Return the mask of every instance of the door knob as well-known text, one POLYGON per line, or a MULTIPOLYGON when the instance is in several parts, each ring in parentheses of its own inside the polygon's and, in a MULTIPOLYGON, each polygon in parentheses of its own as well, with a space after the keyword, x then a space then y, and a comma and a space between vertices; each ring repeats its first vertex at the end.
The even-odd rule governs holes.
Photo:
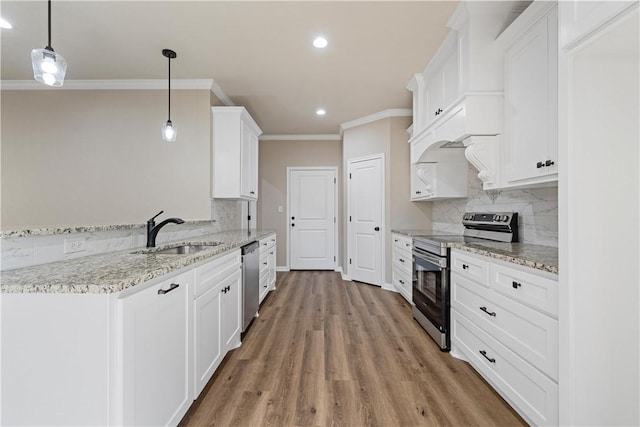
POLYGON ((375 231, 379 231, 381 229, 379 227, 375 227, 374 229, 375 231))

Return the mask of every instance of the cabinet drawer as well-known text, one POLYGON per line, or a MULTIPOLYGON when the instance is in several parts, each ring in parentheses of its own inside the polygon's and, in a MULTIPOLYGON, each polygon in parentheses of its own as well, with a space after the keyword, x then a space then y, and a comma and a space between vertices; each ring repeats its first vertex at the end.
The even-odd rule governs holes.
POLYGON ((412 250, 412 239, 408 237, 397 234, 393 234, 392 236, 393 244, 393 249, 397 249, 405 251, 409 253, 410 254, 412 250))
POLYGON ((492 264, 491 269, 491 283, 497 291, 515 300, 542 311, 556 318, 558 315, 558 282, 553 280, 511 267, 496 264, 492 264))
POLYGON ((395 287, 400 291, 407 301, 411 302, 412 298, 412 285, 411 276, 406 274, 406 273, 398 268, 394 264, 392 271, 392 282, 395 287))
POLYGON ((200 267, 196 268, 196 279, 194 289, 194 298, 196 298, 236 271, 241 268, 241 250, 236 250, 228 254, 222 256, 200 267))
POLYGON ((403 271, 404 271, 410 274, 412 270, 412 257, 407 253, 402 251, 394 250, 392 253, 393 264, 403 271))
POLYGON ((489 274, 489 264, 488 262, 466 253, 462 253, 458 251, 451 251, 451 271, 458 273, 464 277, 472 279, 485 286, 489 286, 488 280, 489 274))
POLYGON ((478 286, 469 280, 454 273, 451 276, 452 285, 451 290, 451 306, 468 318, 477 326, 489 334, 515 353, 556 381, 558 377, 558 324, 557 320, 496 293, 492 290, 478 286))
POLYGON ((495 340, 454 309, 451 314, 452 330, 452 345, 458 350, 463 352, 477 371, 494 386, 499 393, 530 423, 536 425, 558 425, 558 385, 546 376, 495 340))

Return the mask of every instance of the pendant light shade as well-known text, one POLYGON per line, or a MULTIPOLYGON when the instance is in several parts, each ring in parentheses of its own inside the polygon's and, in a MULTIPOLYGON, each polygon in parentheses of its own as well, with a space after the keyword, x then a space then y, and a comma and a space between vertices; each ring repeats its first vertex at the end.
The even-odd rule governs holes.
POLYGON ((32 66, 35 80, 49 86, 59 87, 63 85, 67 67, 66 60, 51 47, 51 0, 48 0, 48 45, 43 49, 32 49, 31 54, 32 66))
POLYGON ((171 78, 170 69, 171 59, 178 57, 175 51, 168 49, 163 49, 162 53, 168 60, 168 120, 163 124, 162 129, 162 139, 168 142, 172 142, 176 140, 177 133, 177 129, 173 124, 170 118, 171 96, 171 78))

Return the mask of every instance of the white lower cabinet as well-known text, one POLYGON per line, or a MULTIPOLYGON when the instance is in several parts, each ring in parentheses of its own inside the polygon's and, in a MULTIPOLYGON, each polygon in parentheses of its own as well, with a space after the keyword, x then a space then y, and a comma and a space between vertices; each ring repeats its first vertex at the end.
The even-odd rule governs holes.
POLYGON ((193 272, 187 272, 119 300, 122 319, 122 419, 123 425, 152 425, 156 426, 177 425, 192 403, 189 372, 189 289, 193 281, 193 272))
POLYGON ((412 238, 398 233, 392 233, 392 282, 397 291, 410 303, 412 302, 412 277, 413 273, 412 254, 412 238))
POLYGON ((0 425, 81 425, 174 426, 178 424, 211 377, 228 351, 240 345, 241 329, 242 276, 240 250, 236 249, 199 264, 127 289, 118 293, 102 294, 39 293, 1 294, 0 303, 1 344, 3 361, 1 365, 2 383, 0 425))
POLYGON ((534 425, 558 425, 558 356, 557 279, 551 274, 454 249, 452 253, 451 298, 452 355, 468 361, 514 408, 528 422, 534 425))
POLYGON ((260 245, 260 255, 259 286, 260 290, 259 295, 259 300, 261 304, 268 292, 275 289, 276 279, 276 234, 272 234, 259 241, 260 245))
POLYGON ((194 370, 193 399, 197 398, 218 367, 228 350, 240 346, 242 280, 240 251, 236 250, 196 269, 196 283, 193 302, 193 325, 194 335, 193 350, 194 370))

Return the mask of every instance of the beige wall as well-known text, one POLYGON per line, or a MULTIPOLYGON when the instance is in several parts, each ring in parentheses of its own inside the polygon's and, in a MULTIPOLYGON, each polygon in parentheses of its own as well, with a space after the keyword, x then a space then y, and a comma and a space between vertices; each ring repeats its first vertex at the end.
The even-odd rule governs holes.
MULTIPOLYGON (((265 229, 274 229, 277 233, 277 266, 288 266, 286 255, 287 242, 286 237, 288 223, 286 218, 287 200, 287 167, 305 166, 310 167, 329 166, 338 168, 338 183, 341 179, 342 147, 341 141, 259 141, 259 187, 258 212, 258 227, 265 229), (278 213, 278 206, 283 206, 283 213, 278 213)), ((338 207, 338 218, 342 217, 341 205, 338 207)), ((338 194, 339 205, 342 197, 338 194)), ((343 233, 338 229, 338 237, 343 233)), ((340 193, 340 185, 337 189, 340 193)), ((338 261, 340 256, 336 254, 338 261)))
POLYGON ((161 138, 160 127, 167 118, 167 92, 154 90, 39 90, 35 91, 1 91, 1 110, 1 224, 3 229, 27 226, 88 225, 142 223, 160 210, 165 210, 165 215, 181 217, 188 220, 210 218, 210 95, 208 90, 181 90, 172 92, 172 120, 179 130, 176 143, 165 143, 161 138))
MULTIPOLYGON (((348 171, 348 162, 352 159, 384 153, 385 177, 385 199, 384 203, 385 217, 384 229, 385 233, 385 280, 386 284, 391 284, 391 229, 423 229, 431 227, 431 203, 416 203, 410 201, 410 170, 409 165, 410 159, 408 136, 405 129, 410 125, 410 119, 406 117, 393 117, 380 120, 345 130, 343 136, 343 169, 348 171)), ((348 265, 347 250, 347 225, 345 214, 342 224, 345 232, 342 237, 343 259, 343 265, 348 265)), ((349 206, 346 198, 348 181, 343 179, 343 206, 349 206)))

